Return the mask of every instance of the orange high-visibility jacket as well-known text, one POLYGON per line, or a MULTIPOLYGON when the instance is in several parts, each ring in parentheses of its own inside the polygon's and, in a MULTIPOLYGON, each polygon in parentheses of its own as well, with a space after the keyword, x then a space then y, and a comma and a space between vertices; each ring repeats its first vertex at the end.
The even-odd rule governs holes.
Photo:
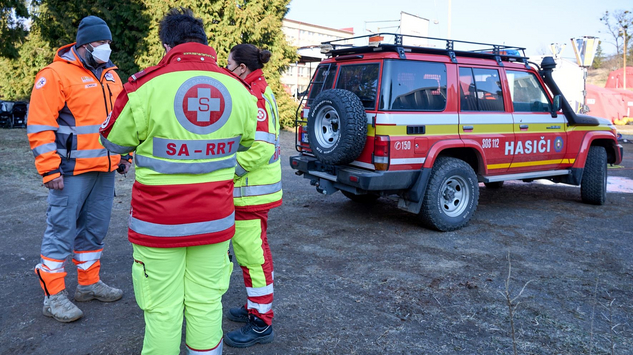
POLYGON ((122 83, 113 66, 104 68, 99 79, 91 71, 85 68, 75 52, 73 43, 60 48, 57 52, 53 62, 37 74, 30 102, 27 132, 31 148, 35 157, 35 164, 45 183, 63 175, 76 175, 92 171, 108 172, 116 170, 120 162, 121 156, 110 152, 103 147, 99 140, 99 128, 112 110, 114 102, 122 88, 122 83))

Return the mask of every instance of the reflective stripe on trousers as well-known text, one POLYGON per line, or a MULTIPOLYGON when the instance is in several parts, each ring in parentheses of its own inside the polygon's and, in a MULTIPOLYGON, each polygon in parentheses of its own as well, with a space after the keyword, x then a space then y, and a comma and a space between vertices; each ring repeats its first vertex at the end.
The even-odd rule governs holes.
MULTIPOLYGON (((274 289, 273 284, 272 284, 261 287, 256 288, 250 287, 246 287, 247 295, 250 297, 259 297, 268 295, 273 294, 274 289)), ((274 280, 274 275, 273 278, 274 280)))
POLYGON ((41 257, 41 263, 37 265, 36 264, 36 269, 41 269, 46 272, 53 273, 60 273, 65 272, 65 266, 64 268, 65 261, 55 260, 49 259, 42 256, 41 257))
POLYGON ((217 347, 214 348, 209 350, 201 350, 193 349, 188 346, 187 347, 187 355, 221 355, 222 353, 223 344, 223 340, 221 340, 217 347))
POLYGON ((250 309, 257 310, 258 313, 262 315, 271 311, 272 309, 272 305, 271 303, 267 304, 263 304, 255 303, 249 300, 247 302, 247 309, 252 310, 250 309))
POLYGON ((75 251, 74 255, 74 259, 79 269, 85 270, 89 269, 92 265, 99 261, 102 254, 103 249, 99 249, 101 250, 83 252, 75 251))

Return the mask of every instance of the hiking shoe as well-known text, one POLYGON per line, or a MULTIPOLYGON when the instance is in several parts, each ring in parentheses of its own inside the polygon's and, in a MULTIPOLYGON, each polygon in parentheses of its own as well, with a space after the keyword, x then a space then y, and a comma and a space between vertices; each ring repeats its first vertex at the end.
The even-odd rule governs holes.
POLYGON ((76 301, 81 302, 89 301, 95 299, 104 302, 112 302, 121 299, 123 292, 121 289, 114 288, 107 285, 100 280, 96 283, 88 286, 78 285, 75 293, 74 297, 76 301))
POLYGON ((68 299, 68 295, 66 289, 54 295, 46 296, 45 295, 43 307, 43 316, 51 317, 60 322, 66 323, 75 321, 83 316, 83 312, 68 299))
POLYGON ((268 325, 261 319, 253 315, 249 315, 248 323, 241 328, 228 333, 224 335, 224 342, 229 346, 239 348, 249 347, 258 343, 262 344, 271 343, 274 339, 274 334, 272 325, 268 325))
POLYGON ((227 314, 227 318, 230 320, 235 322, 246 323, 249 321, 248 312, 244 305, 238 308, 231 308, 227 314))

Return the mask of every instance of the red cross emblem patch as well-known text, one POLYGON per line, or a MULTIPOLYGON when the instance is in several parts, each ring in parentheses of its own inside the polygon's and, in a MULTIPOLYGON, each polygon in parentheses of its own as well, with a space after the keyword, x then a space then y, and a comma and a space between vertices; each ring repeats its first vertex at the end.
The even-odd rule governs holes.
POLYGON ((207 134, 216 131, 225 124, 231 113, 231 97, 226 87, 218 80, 210 77, 202 76, 198 76, 187 80, 181 85, 176 94, 174 102, 174 110, 179 123, 186 129, 194 133, 201 134, 207 134))
POLYGON ((267 114, 265 110, 266 109, 260 108, 258 110, 257 120, 261 122, 266 120, 267 118, 267 114))

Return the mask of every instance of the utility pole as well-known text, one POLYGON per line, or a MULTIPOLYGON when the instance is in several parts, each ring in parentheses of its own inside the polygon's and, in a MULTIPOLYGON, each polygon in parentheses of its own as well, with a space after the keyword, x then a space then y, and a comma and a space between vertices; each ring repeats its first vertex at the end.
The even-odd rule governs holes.
POLYGON ((623 28, 623 37, 624 41, 623 48, 623 69, 624 73, 623 74, 623 89, 626 90, 626 86, 627 68, 626 57, 627 47, 626 32, 626 28, 623 28))
POLYGON ((447 39, 451 39, 451 9, 452 7, 451 2, 453 1, 449 0, 448 1, 448 16, 447 27, 448 25, 447 34, 447 39))
POLYGON ((597 37, 589 36, 584 36, 581 38, 571 38, 571 40, 578 64, 583 71, 583 103, 580 112, 584 113, 588 112, 588 108, 586 104, 586 98, 587 92, 586 88, 587 70, 592 64, 599 41, 597 37))

